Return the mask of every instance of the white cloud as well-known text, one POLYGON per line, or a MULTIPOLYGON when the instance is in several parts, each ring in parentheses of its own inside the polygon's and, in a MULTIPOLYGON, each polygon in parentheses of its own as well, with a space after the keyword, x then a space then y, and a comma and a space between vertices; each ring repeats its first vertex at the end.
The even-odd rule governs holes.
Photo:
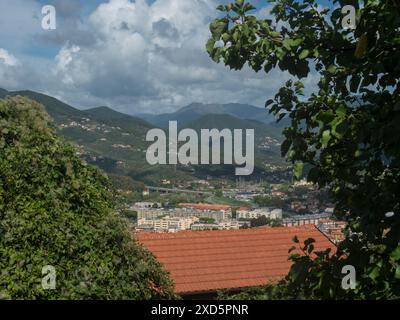
POLYGON ((13 55, 9 54, 7 50, 0 48, 0 63, 2 63, 7 66, 13 66, 11 67, 18 66, 20 63, 13 55))
POLYGON ((111 105, 119 107, 128 113, 147 111, 153 106, 153 111, 164 112, 159 106, 172 109, 194 101, 207 102, 228 102, 233 101, 255 103, 255 98, 250 96, 256 89, 266 91, 270 82, 261 80, 266 77, 257 75, 248 69, 242 72, 234 72, 212 62, 205 51, 205 44, 209 35, 208 23, 216 14, 217 1, 211 0, 157 0, 150 4, 143 0, 132 1, 126 0, 112 0, 99 6, 90 16, 88 23, 96 40, 94 44, 77 47, 72 44, 64 47, 57 56, 57 67, 54 69, 71 91, 73 87, 99 98, 109 100, 111 105))
MULTIPOLYGON (((22 61, 26 69, 32 68, 30 74, 33 84, 30 88, 53 94, 78 107, 92 107, 100 104, 107 105, 128 113, 151 112, 166 112, 176 109, 192 102, 217 103, 238 102, 262 105, 289 77, 287 73, 275 71, 268 75, 262 72, 258 74, 246 67, 241 71, 231 71, 222 64, 215 64, 209 57, 205 50, 205 44, 209 36, 209 21, 218 14, 215 9, 218 4, 218 0, 156 0, 150 3, 144 0, 111 0, 100 5, 85 19, 76 21, 75 15, 79 7, 65 8, 66 13, 61 20, 59 30, 53 35, 49 33, 47 38, 53 45, 62 41, 63 45, 52 62, 36 64, 30 59, 22 61), (75 19, 63 25, 62 19, 75 19)), ((27 87, 30 83, 25 79, 14 76, 15 82, 20 81, 20 86, 27 87)), ((5 86, 6 80, 0 78, 0 86, 5 86)), ((261 15, 268 13, 264 10, 261 15)))
POLYGON ((23 71, 22 66, 20 62, 14 55, 10 54, 6 49, 0 48, 0 87, 3 86, 9 88, 14 88, 18 86, 23 78, 23 71))

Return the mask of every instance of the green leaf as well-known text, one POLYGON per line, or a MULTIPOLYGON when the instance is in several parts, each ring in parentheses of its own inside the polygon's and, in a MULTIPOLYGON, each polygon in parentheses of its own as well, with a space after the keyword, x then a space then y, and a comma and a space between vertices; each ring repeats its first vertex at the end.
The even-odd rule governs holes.
POLYGON ((304 163, 300 161, 298 161, 294 164, 293 173, 296 179, 300 179, 301 176, 303 171, 304 165, 304 163))
POLYGON ((223 5, 219 5, 216 9, 220 11, 224 11, 222 12, 226 11, 225 6, 223 5))
POLYGON ((207 52, 210 54, 212 53, 214 48, 215 42, 215 40, 211 38, 207 41, 206 48, 207 52))
POLYGON ((395 278, 397 279, 400 279, 400 266, 399 264, 396 268, 395 274, 395 278))
POLYGON ((378 277, 380 273, 380 267, 377 266, 373 268, 372 269, 369 273, 369 277, 373 280, 376 280, 378 277))
POLYGON ((390 256, 393 260, 398 261, 400 261, 400 246, 398 247, 394 250, 391 252, 390 256))
POLYGON ((331 134, 330 130, 325 130, 324 132, 323 130, 321 141, 322 147, 325 148, 327 147, 329 142, 331 138, 331 134))
POLYGON ((274 100, 270 99, 266 101, 268 102, 265 103, 265 108, 266 108, 271 104, 275 101, 274 100))
POLYGON ((243 5, 244 1, 245 0, 236 0, 236 2, 235 2, 238 7, 241 7, 243 5))
POLYGON ((223 33, 227 30, 228 26, 228 21, 225 19, 215 19, 210 25, 210 31, 214 40, 219 40, 222 34, 223 33))
POLYGON ((334 65, 330 65, 327 69, 328 72, 332 74, 335 74, 337 70, 337 67, 334 65))
POLYGON ((308 49, 303 49, 299 56, 299 59, 302 60, 308 57, 310 52, 308 49))

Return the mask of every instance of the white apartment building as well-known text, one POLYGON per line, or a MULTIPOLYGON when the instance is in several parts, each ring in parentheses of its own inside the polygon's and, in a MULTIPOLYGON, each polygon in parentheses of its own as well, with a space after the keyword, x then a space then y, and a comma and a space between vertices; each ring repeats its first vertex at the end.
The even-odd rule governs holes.
POLYGON ((137 209, 138 219, 156 219, 162 216, 164 216, 169 215, 167 210, 161 209, 137 209))
POLYGON ((189 230, 193 224, 199 220, 197 217, 178 218, 166 216, 162 218, 156 219, 150 219, 142 218, 138 219, 137 229, 142 229, 152 227, 153 230, 157 232, 173 232, 178 231, 189 230))
POLYGON ((271 219, 282 219, 283 213, 282 214, 282 209, 272 209, 272 210, 268 208, 261 208, 257 209, 251 210, 246 209, 242 209, 237 211, 236 214, 237 219, 256 219, 262 216, 264 216, 271 219))
POLYGON ((240 228, 240 223, 237 221, 228 220, 226 221, 222 221, 218 223, 206 224, 208 223, 196 223, 192 224, 191 229, 192 230, 236 230, 240 228))
POLYGON ((158 202, 137 202, 133 205, 133 209, 146 209, 157 208, 161 208, 162 206, 162 204, 158 202))

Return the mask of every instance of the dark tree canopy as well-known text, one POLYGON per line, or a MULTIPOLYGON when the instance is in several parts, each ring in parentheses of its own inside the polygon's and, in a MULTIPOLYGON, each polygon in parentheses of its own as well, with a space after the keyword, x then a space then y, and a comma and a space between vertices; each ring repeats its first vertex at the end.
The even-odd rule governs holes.
POLYGON ((55 131, 49 127, 49 119, 42 106, 31 100, 19 97, 0 100, 0 297, 12 299, 145 299, 174 297, 171 282, 152 255, 131 238, 124 221, 113 209, 114 196, 111 185, 99 170, 83 163, 75 154, 75 149, 55 135, 55 131), (44 290, 42 286, 42 268, 47 265, 55 266, 56 275, 56 289, 44 290))
MULTIPOLYGON (((332 1, 330 7, 322 8, 313 0, 272 0, 274 20, 260 19, 252 14, 254 6, 242 0, 238 0, 231 4, 218 6, 223 15, 211 23, 210 28, 212 36, 207 44, 207 50, 214 61, 221 62, 233 69, 242 69, 246 63, 256 71, 268 72, 274 68, 289 72, 291 77, 274 98, 267 101, 266 106, 279 120, 288 119, 290 124, 284 131, 286 139, 282 146, 282 154, 293 162, 295 175, 300 176, 305 165, 311 166, 307 179, 329 189, 334 197, 336 217, 347 221, 351 230, 335 256, 322 255, 313 261, 307 257, 292 257, 295 263, 281 290, 290 297, 339 298, 391 298, 400 296, 400 148, 398 142, 400 135, 400 4, 399 0, 332 1), (352 265, 356 268, 357 285, 355 290, 342 290, 341 285, 343 265, 352 265), (340 12, 344 5, 353 5, 357 12, 355 28, 343 29, 342 21, 346 16, 340 12), (304 84, 300 81, 311 74, 319 76, 318 87, 306 89, 312 93, 304 96, 304 84)), ((308 243, 305 249, 312 251, 312 243, 308 243)))

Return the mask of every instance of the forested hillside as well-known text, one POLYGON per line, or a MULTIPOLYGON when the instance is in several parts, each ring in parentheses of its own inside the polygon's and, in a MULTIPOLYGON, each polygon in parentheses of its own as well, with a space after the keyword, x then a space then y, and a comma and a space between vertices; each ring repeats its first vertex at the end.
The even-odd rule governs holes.
POLYGON ((86 161, 99 167, 107 173, 118 187, 127 190, 131 190, 140 184, 158 185, 162 179, 187 181, 196 178, 203 178, 209 175, 230 179, 234 179, 234 166, 230 165, 198 166, 180 166, 175 167, 163 165, 151 166, 146 162, 146 148, 152 144, 145 141, 146 134, 150 129, 159 126, 168 131, 168 121, 178 121, 179 128, 215 128, 219 129, 230 128, 255 129, 256 133, 255 177, 264 176, 270 173, 266 165, 278 165, 284 168, 288 166, 280 154, 279 145, 282 140, 281 129, 270 124, 259 122, 268 119, 266 110, 252 106, 235 104, 219 105, 213 105, 193 104, 183 108, 172 114, 161 115, 165 129, 161 124, 151 123, 137 117, 121 113, 107 107, 99 107, 86 110, 79 110, 53 97, 33 91, 14 91, 0 90, 0 97, 13 96, 19 95, 28 97, 42 104, 53 120, 58 133, 77 146, 80 157, 86 161), (122 178, 125 182, 123 187, 120 183, 122 178), (214 108, 214 113, 210 113, 214 108))

